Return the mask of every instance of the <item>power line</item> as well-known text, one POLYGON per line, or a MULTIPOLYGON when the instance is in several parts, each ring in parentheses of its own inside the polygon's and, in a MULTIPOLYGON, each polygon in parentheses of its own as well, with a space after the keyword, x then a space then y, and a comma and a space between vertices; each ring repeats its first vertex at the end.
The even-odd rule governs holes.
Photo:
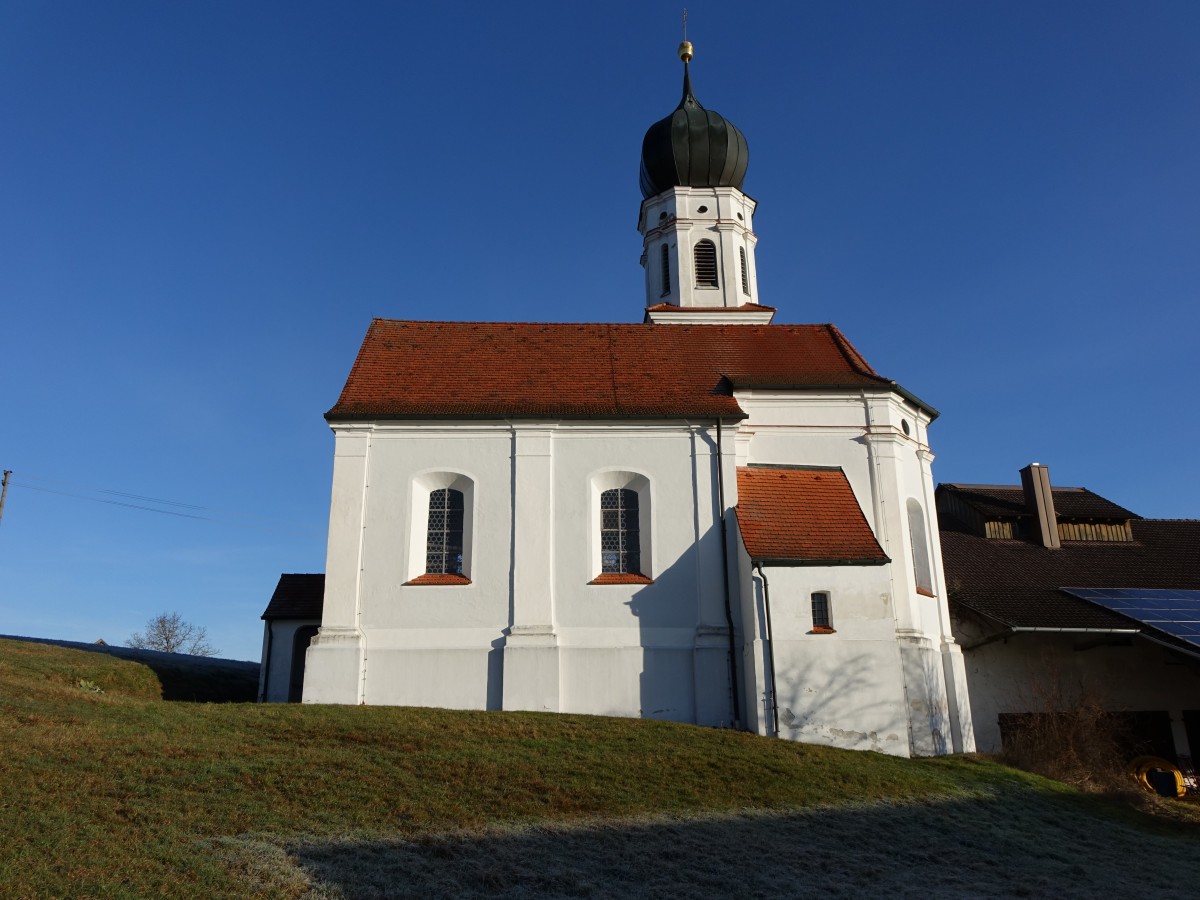
POLYGON ((7 484, 19 488, 92 502, 229 526, 269 532, 291 531, 299 533, 310 533, 319 527, 294 521, 225 510, 194 504, 52 479, 40 478, 33 476, 22 476, 22 480, 8 480, 7 484), (26 483, 25 478, 46 483, 73 487, 96 494, 109 495, 103 497, 26 483), (230 521, 230 517, 256 519, 269 524, 265 525, 249 522, 230 521), (127 501, 141 500, 162 506, 172 506, 178 509, 168 509, 127 501), (201 516, 200 512, 214 513, 201 516), (112 497, 127 498, 121 500, 112 497))
POLYGON ((93 502, 101 503, 154 512, 181 517, 207 521, 216 521, 210 517, 196 515, 118 501, 44 488, 12 481, 13 486, 41 492, 87 500, 93 502))

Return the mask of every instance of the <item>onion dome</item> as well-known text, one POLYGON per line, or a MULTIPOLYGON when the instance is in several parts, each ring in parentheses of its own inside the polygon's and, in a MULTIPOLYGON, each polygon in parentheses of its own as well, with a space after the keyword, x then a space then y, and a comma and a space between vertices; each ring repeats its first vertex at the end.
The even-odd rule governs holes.
POLYGON ((692 45, 685 41, 680 47, 680 55, 684 62, 683 96, 674 113, 650 126, 644 137, 641 157, 640 186, 645 199, 677 186, 741 188, 748 162, 748 144, 742 132, 715 111, 707 110, 694 98, 688 66, 692 55, 692 45))

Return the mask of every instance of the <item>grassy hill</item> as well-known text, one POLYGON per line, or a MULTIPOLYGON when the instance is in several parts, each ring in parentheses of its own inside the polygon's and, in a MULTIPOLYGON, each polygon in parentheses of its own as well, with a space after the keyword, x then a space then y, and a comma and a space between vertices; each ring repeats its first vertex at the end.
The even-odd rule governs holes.
POLYGON ((35 643, 0 640, 0 891, 4 896, 351 897, 416 896, 847 896, 893 892, 900 896, 1193 896, 1200 881, 1200 831, 1194 823, 1154 819, 986 761, 960 757, 910 761, 674 724, 577 716, 430 710, 165 702, 153 671, 135 662, 35 643))

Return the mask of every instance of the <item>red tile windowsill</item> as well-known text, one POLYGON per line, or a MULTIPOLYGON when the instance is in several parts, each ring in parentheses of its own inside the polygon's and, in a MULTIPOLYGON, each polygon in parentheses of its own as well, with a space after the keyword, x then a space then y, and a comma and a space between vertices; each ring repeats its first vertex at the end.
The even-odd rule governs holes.
POLYGON ((653 579, 643 575, 634 573, 605 573, 595 577, 589 584, 596 585, 638 584, 645 585, 653 583, 653 579))
POLYGON ((464 576, 455 574, 425 574, 417 577, 406 582, 404 586, 440 586, 467 585, 471 584, 470 579, 464 576))

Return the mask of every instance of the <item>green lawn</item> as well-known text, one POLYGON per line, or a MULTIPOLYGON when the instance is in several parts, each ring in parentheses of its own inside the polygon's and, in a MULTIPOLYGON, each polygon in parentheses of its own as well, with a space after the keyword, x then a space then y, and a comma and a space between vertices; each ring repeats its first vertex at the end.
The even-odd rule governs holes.
POLYGON ((363 896, 498 895, 521 896, 658 896, 741 892, 764 876, 764 895, 876 891, 895 877, 886 853, 929 833, 927 856, 903 865, 958 872, 977 859, 984 868, 967 883, 925 883, 923 896, 939 895, 1033 896, 1045 889, 1073 897, 1054 878, 1078 887, 1111 887, 1111 877, 1064 846, 1061 830, 1101 843, 1094 854, 1141 868, 1164 866, 1156 896, 1172 896, 1173 884, 1200 885, 1200 840, 1195 824, 1152 819, 992 763, 963 757, 908 761, 668 723, 578 716, 409 709, 164 702, 154 674, 138 663, 40 644, 0 640, 0 894, 17 897, 76 896, 363 896), (1051 838, 1063 860, 1038 875, 1028 895, 1014 887, 1009 859, 1049 852, 1051 838), (749 863, 761 853, 771 855, 771 871, 792 866, 784 881, 749 863), (835 842, 814 858, 818 838, 835 842), (970 854, 948 868, 945 854, 964 854, 970 854))

